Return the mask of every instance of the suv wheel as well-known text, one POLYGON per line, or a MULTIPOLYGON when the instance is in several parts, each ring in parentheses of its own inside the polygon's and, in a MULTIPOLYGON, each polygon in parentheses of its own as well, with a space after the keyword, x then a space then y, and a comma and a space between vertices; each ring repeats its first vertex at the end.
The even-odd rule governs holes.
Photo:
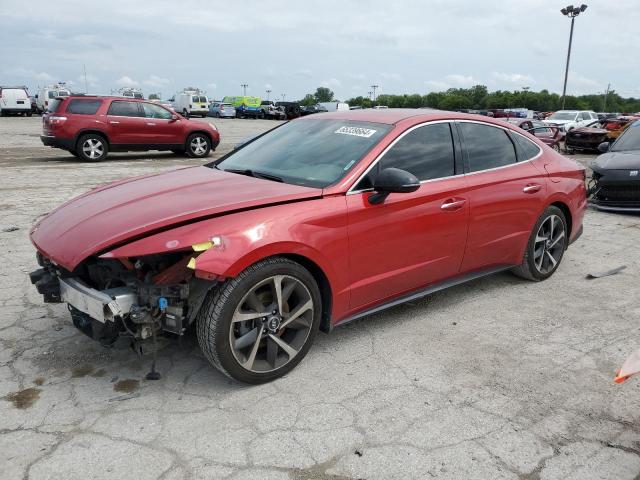
POLYGON ((211 143, 210 139, 205 135, 200 133, 196 133, 191 135, 187 138, 186 147, 186 151, 189 157, 196 158, 202 158, 208 156, 211 150, 211 143))
POLYGON ((536 223, 534 227, 527 245, 523 261, 521 265, 512 270, 514 274, 523 278, 534 281, 539 281, 547 279, 556 271, 560 264, 567 246, 568 238, 568 231, 566 219, 562 211, 553 205, 545 210, 536 223))
POLYGON ((182 114, 183 116, 184 117, 188 119, 189 117, 189 112, 185 109, 184 109, 182 114))
POLYGON ((95 162, 99 162, 106 158, 108 151, 108 145, 106 141, 102 136, 95 134, 87 134, 80 137, 77 144, 76 151, 79 158, 86 161, 95 162))
POLYGON ((245 270, 239 275, 208 294, 197 318, 197 335, 200 346, 207 359, 219 370, 227 376, 246 383, 257 384, 273 380, 289 372, 302 360, 309 350, 317 333, 321 316, 321 299, 318 287, 312 275, 301 265, 285 258, 274 257, 257 263, 245 270))

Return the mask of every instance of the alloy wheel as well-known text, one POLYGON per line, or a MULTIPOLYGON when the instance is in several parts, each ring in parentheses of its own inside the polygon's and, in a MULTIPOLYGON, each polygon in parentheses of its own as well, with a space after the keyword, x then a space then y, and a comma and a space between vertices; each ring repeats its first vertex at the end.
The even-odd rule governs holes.
POLYGON ((561 258, 565 247, 566 240, 566 236, 564 223, 560 217, 556 215, 549 215, 542 223, 539 228, 534 241, 534 263, 537 270, 543 274, 547 274, 555 269, 561 258))
POLYGON ((207 150, 207 140, 200 136, 195 136, 192 140, 190 144, 191 151, 196 155, 200 156, 205 154, 207 150))
POLYGON ((89 138, 83 143, 82 148, 84 155, 88 158, 94 160, 100 158, 104 153, 104 147, 103 143, 99 139, 93 138, 89 138))
POLYGON ((265 373, 279 369, 291 362, 303 348, 311 332, 314 312, 314 303, 309 289, 297 278, 287 275, 273 275, 255 284, 243 297, 236 307, 230 324, 229 339, 232 352, 237 362, 245 369, 255 373, 265 373))

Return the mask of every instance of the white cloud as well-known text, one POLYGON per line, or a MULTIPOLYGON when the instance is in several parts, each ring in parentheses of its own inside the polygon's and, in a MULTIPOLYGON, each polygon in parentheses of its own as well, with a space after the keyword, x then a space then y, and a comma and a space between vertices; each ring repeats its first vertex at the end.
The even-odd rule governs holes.
POLYGON ((330 79, 321 81, 320 84, 322 87, 331 88, 340 88, 342 85, 340 81, 338 79, 334 78, 330 78, 330 79))
POLYGON ((116 81, 117 86, 128 87, 135 87, 139 86, 139 82, 134 80, 130 77, 125 75, 120 78, 116 81))
POLYGON ((310 69, 306 68, 301 68, 303 69, 299 69, 293 73, 296 75, 306 77, 310 77, 312 76, 312 72, 310 69))
POLYGON ((431 80, 433 81, 426 81, 424 82, 428 89, 432 91, 443 91, 448 89, 451 88, 451 85, 445 82, 441 81, 435 81, 431 80))
POLYGON ((215 83, 208 83, 207 86, 208 88, 213 89, 217 89, 217 84, 215 83))
POLYGON ((264 85, 264 89, 267 90, 273 90, 272 84, 268 83, 264 85))
POLYGON ((352 80, 363 80, 367 77, 363 74, 359 73, 348 73, 347 72, 346 77, 352 80))
POLYGON ((150 75, 147 79, 143 81, 143 84, 152 87, 159 88, 166 87, 170 82, 170 80, 165 78, 160 77, 155 75, 150 75))
POLYGON ((402 76, 398 73, 392 73, 384 72, 380 74, 380 77, 386 80, 400 81, 402 80, 402 76))
POLYGON ((507 83, 519 86, 529 86, 536 83, 536 80, 532 76, 525 74, 515 73, 491 72, 491 80, 500 83, 507 83))
POLYGON ((49 74, 45 72, 39 72, 41 73, 37 73, 34 77, 36 80, 43 81, 53 81, 53 77, 49 74))
POLYGON ((454 85, 463 87, 475 85, 480 82, 470 75, 454 74, 450 74, 444 77, 444 79, 447 82, 454 85))

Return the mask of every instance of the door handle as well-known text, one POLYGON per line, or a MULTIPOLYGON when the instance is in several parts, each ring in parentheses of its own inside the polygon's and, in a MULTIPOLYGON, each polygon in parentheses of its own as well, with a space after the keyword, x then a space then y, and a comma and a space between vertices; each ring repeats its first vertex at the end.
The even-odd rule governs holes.
POLYGON ((454 211, 458 210, 462 208, 466 202, 466 200, 464 199, 449 199, 443 203, 441 207, 442 210, 449 211, 454 211))
POLYGON ((537 184, 529 184, 523 188, 523 192, 525 193, 529 193, 530 194, 535 193, 541 190, 541 185, 537 184))
POLYGON ((117 121, 111 121, 108 123, 113 124, 118 124, 121 122, 117 121))
POLYGON ((149 126, 154 126, 157 124, 155 123, 147 122, 146 124, 149 126))

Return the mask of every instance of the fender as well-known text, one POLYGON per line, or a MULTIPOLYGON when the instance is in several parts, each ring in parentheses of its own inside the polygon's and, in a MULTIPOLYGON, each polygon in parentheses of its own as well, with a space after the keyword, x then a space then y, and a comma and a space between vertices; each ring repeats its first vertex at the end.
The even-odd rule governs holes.
POLYGON ((301 256, 316 264, 328 279, 332 289, 333 309, 334 316, 347 309, 349 301, 349 276, 348 265, 341 264, 338 259, 348 258, 347 213, 345 196, 331 196, 234 213, 175 228, 132 242, 103 254, 100 258, 123 258, 182 251, 193 255, 191 266, 199 278, 214 279, 235 277, 246 268, 264 258, 276 255, 296 255, 301 256))

